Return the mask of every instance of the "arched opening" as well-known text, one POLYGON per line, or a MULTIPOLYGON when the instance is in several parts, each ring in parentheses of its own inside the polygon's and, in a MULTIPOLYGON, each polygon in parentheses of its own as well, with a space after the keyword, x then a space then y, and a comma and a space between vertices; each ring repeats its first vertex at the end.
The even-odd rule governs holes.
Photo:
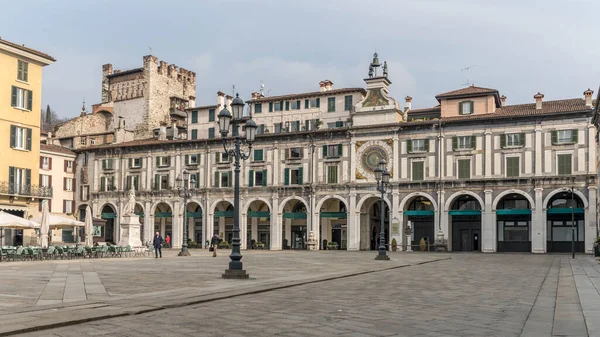
POLYGON ((263 200, 256 200, 251 202, 247 211, 246 247, 249 249, 270 249, 271 245, 271 233, 270 218, 271 216, 269 207, 263 200))
POLYGON ((214 220, 213 235, 217 235, 224 241, 231 243, 233 238, 233 230, 234 210, 233 206, 230 202, 226 201, 220 201, 216 206, 214 214, 214 220))
POLYGON ((452 250, 457 251, 481 251, 481 204, 475 197, 466 194, 458 196, 453 202, 449 214, 451 219, 450 222, 452 229, 452 250))
POLYGON ((496 208, 497 232, 497 252, 531 252, 531 206, 529 200, 521 194, 513 193, 505 196, 500 200, 496 208))
POLYGON ((547 208, 547 248, 548 252, 571 252, 573 242, 575 247, 575 252, 584 252, 585 213, 584 208, 584 204, 580 197, 570 191, 565 191, 555 195, 549 200, 547 208))
POLYGON ((383 225, 386 245, 389 243, 389 222, 390 208, 387 202, 384 202, 384 207, 382 212, 381 205, 381 199, 378 197, 371 197, 364 201, 361 207, 360 234, 360 250, 378 250, 380 237, 381 223, 382 217, 384 221, 383 225))
POLYGON ((201 247, 204 243, 203 242, 203 214, 201 206, 195 202, 189 202, 186 207, 187 223, 187 228, 183 229, 188 231, 187 233, 188 241, 192 241, 201 247))
POLYGON ((295 249, 302 250, 306 249, 307 231, 307 207, 301 200, 293 199, 288 201, 284 207, 282 226, 282 239, 283 249, 295 249))
POLYGON ((134 214, 138 215, 139 216, 140 228, 140 240, 143 244, 144 240, 144 222, 145 218, 143 206, 141 204, 137 203, 136 204, 134 208, 134 214))
POLYGON ((327 249, 328 247, 323 245, 324 242, 330 243, 331 247, 335 247, 338 249, 347 249, 347 209, 345 204, 343 201, 336 198, 328 198, 321 206, 319 212, 319 227, 321 242, 319 243, 320 249, 327 249), (335 243, 335 245, 331 245, 331 243, 335 243))
POLYGON ((420 247, 427 251, 431 250, 431 246, 434 242, 435 239, 434 210, 433 202, 424 196, 416 196, 409 202, 407 207, 404 211, 404 214, 407 218, 408 224, 412 230, 410 242, 413 248, 420 247))
POLYGON ((173 217, 172 210, 171 206, 165 203, 160 203, 155 207, 154 218, 154 232, 159 232, 162 237, 166 240, 167 234, 172 240, 173 232, 173 217))
POLYGON ((94 228, 94 241, 101 241, 115 243, 115 226, 116 222, 117 214, 115 210, 112 206, 107 204, 101 208, 101 219, 106 221, 103 226, 99 226, 94 228))

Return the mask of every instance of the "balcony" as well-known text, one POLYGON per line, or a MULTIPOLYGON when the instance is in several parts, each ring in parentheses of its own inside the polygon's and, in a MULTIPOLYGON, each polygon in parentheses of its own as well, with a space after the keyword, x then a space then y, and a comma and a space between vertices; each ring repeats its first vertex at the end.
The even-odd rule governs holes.
POLYGON ((0 184, 0 195, 7 195, 16 197, 21 196, 35 198, 52 198, 53 192, 52 187, 46 187, 34 185, 16 184, 3 181, 0 184))

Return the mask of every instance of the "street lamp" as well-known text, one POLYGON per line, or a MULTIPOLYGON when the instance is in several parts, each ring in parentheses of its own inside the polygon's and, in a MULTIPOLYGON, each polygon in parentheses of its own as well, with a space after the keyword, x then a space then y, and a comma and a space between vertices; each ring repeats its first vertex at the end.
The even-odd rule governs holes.
POLYGON ((386 192, 387 186, 389 183, 390 174, 386 167, 387 162, 383 159, 381 159, 376 169, 374 170, 377 183, 377 190, 381 192, 381 196, 380 203, 381 201, 380 224, 380 242, 378 252, 378 254, 375 259, 378 260, 388 260, 390 259, 386 252, 385 242, 384 209, 384 195, 386 192))
POLYGON ((250 116, 243 116, 244 102, 237 93, 231 104, 232 113, 228 111, 226 106, 218 115, 220 132, 222 137, 224 150, 229 156, 234 158, 234 222, 232 246, 232 252, 230 256, 229 268, 221 275, 226 279, 248 279, 250 275, 243 270, 242 255, 240 249, 240 238, 239 203, 240 185, 239 181, 240 169, 240 160, 247 160, 250 156, 252 145, 255 139, 257 126, 250 116), (228 134, 231 125, 233 137, 233 149, 228 149, 228 134), (239 128, 243 123, 245 127, 245 138, 240 137, 239 128), (248 144, 248 149, 247 153, 241 150, 242 143, 248 144))
POLYGON ((574 240, 575 235, 575 231, 574 210, 574 192, 575 190, 573 185, 568 191, 570 192, 571 198, 571 226, 572 231, 571 236, 572 237, 571 241, 572 259, 575 259, 575 238, 574 240))
POLYGON ((180 253, 179 252, 178 256, 189 256, 192 254, 188 251, 187 236, 187 202, 192 196, 191 192, 194 188, 196 184, 195 178, 192 174, 190 181, 190 174, 185 168, 180 175, 176 178, 176 182, 180 197, 182 197, 184 201, 183 206, 184 206, 183 225, 183 241, 180 253), (188 184, 191 184, 192 188, 189 188, 188 184))

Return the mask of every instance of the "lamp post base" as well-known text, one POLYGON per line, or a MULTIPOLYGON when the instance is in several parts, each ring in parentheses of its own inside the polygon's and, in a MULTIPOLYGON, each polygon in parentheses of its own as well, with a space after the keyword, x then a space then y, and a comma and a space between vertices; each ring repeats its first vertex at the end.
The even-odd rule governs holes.
POLYGON ((191 253, 187 250, 185 251, 180 251, 178 254, 178 256, 191 256, 191 253))
POLYGON ((249 279, 249 274, 247 274, 245 270, 231 269, 226 269, 222 276, 223 279, 249 279))
POLYGON ((375 260, 390 260, 390 257, 387 255, 377 255, 375 258, 375 260))

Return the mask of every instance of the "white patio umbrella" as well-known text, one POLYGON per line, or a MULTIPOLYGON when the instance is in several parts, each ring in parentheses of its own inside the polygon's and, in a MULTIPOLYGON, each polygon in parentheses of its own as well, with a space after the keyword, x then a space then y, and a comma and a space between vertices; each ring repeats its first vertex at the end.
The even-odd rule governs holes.
MULTIPOLYGON (((48 214, 48 223, 50 228, 59 229, 73 227, 74 229, 77 227, 82 227, 85 225, 84 222, 78 221, 77 220, 61 216, 50 214, 48 214)), ((37 222, 42 222, 42 216, 37 216, 31 220, 37 222)))
POLYGON ((86 235, 85 240, 86 246, 93 246, 93 235, 92 237, 93 229, 93 224, 91 207, 89 205, 86 207, 85 222, 84 220, 85 226, 85 233, 86 235))
POLYGON ((33 229, 40 228, 40 224, 2 211, 0 211, 0 242, 2 242, 2 238, 5 229, 33 229))
POLYGON ((48 206, 48 202, 49 201, 45 200, 42 203, 42 214, 40 224, 41 222, 41 244, 42 248, 47 248, 48 246, 48 235, 50 227, 49 226, 49 217, 50 215, 48 206))

